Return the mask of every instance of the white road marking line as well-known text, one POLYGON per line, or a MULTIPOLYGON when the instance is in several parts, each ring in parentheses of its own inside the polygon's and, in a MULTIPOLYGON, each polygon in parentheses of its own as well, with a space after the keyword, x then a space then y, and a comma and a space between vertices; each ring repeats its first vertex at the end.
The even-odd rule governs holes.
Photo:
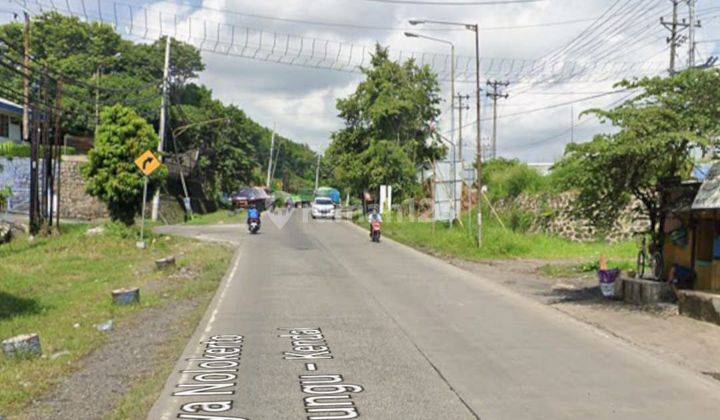
POLYGON ((316 364, 314 363, 306 363, 306 370, 311 371, 316 371, 316 364))
POLYGON ((240 255, 238 254, 231 271, 227 281, 221 293, 216 306, 207 324, 205 331, 206 334, 210 332, 214 323, 220 307, 233 280, 236 274, 237 270, 239 266, 240 259, 240 255))

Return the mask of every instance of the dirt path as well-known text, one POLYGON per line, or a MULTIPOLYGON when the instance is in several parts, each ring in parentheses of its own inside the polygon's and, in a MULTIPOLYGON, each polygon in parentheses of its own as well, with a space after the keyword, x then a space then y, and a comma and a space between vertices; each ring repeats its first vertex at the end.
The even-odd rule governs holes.
POLYGON ((137 381, 153 373, 161 359, 168 342, 180 335, 189 336, 192 331, 181 331, 182 321, 198 307, 199 301, 172 301, 162 307, 152 308, 141 312, 130 320, 115 327, 107 343, 84 359, 80 368, 66 378, 47 395, 41 399, 36 401, 22 414, 12 417, 12 419, 99 419, 106 418, 116 405, 137 381))

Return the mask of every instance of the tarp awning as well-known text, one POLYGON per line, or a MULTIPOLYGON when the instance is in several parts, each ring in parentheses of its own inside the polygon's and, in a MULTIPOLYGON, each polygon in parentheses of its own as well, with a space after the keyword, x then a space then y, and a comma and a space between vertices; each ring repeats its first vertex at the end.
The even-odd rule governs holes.
POLYGON ((720 162, 716 162, 712 166, 707 174, 706 178, 696 196, 692 206, 692 210, 709 210, 720 209, 720 162))

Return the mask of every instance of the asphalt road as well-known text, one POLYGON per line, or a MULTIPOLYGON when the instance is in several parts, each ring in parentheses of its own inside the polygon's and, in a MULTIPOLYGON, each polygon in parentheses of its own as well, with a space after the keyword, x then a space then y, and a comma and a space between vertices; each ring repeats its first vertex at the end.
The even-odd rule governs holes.
POLYGON ((228 274, 148 418, 153 419, 189 418, 194 419, 331 419, 350 418, 385 419, 717 419, 720 415, 720 382, 662 361, 616 338, 465 271, 387 240, 374 245, 363 231, 344 222, 310 221, 297 211, 280 230, 265 216, 261 235, 249 236, 243 226, 176 228, 171 231, 238 243, 237 253, 228 274))

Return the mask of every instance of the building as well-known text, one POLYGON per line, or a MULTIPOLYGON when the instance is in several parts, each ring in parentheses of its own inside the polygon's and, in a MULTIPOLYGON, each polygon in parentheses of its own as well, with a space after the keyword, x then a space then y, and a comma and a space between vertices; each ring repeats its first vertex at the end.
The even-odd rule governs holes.
POLYGON ((0 143, 9 142, 7 141, 20 142, 22 139, 22 121, 23 107, 7 100, 0 98, 0 143))
POLYGON ((667 215, 665 230, 665 245, 663 251, 666 273, 674 266, 680 266, 690 270, 695 275, 690 287, 695 290, 720 292, 720 161, 711 166, 709 170, 695 171, 696 180, 684 183, 681 187, 670 192, 668 199, 677 205, 667 215))

